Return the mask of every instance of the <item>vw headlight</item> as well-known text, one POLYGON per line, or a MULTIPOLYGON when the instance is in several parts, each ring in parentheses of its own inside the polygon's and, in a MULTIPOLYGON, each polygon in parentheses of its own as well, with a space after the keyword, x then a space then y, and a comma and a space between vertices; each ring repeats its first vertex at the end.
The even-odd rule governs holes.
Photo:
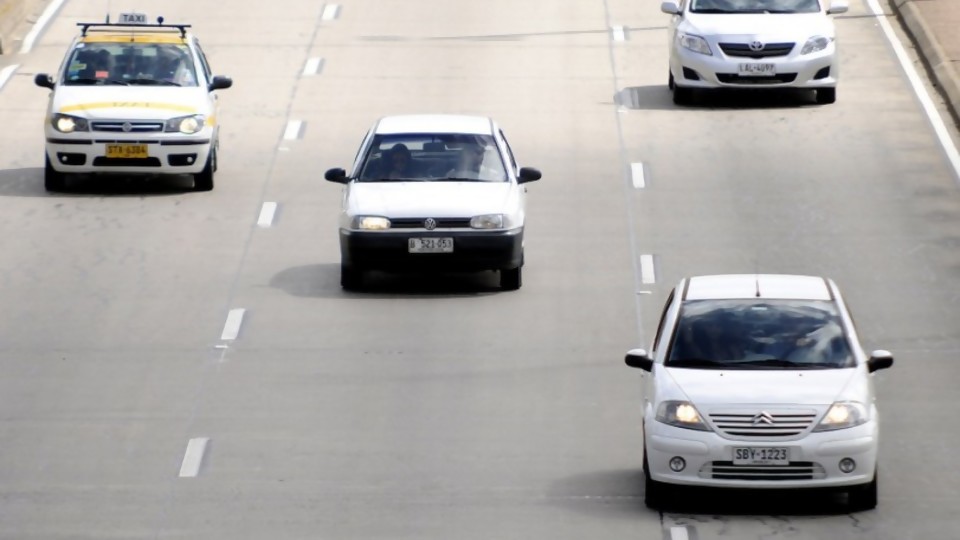
POLYGON ((51 117, 52 126, 58 131, 63 133, 84 132, 89 130, 88 122, 86 119, 74 116, 57 113, 51 117))
POLYGON ((186 134, 194 134, 202 130, 205 124, 205 117, 202 115, 192 115, 188 116, 174 118, 166 121, 164 131, 167 132, 178 132, 186 134))
POLYGON ((710 428, 705 424, 696 408, 690 403, 686 401, 664 401, 658 408, 656 419, 658 421, 676 427, 704 431, 710 431, 710 428))
POLYGON ((821 51, 827 48, 833 39, 822 36, 814 36, 807 40, 801 51, 801 55, 811 54, 812 53, 821 51))
POLYGON ((508 217, 502 214, 489 214, 487 215, 480 215, 472 217, 470 221, 470 227, 474 229, 502 229, 509 226, 509 221, 508 217))
POLYGON ((854 427, 867 422, 868 418, 867 408, 863 404, 856 402, 838 402, 833 404, 827 413, 814 430, 819 432, 836 430, 854 427))
POLYGON ((678 34, 677 38, 681 46, 691 51, 710 56, 712 56, 711 50, 708 44, 704 38, 699 36, 686 34, 678 34))
POLYGON ((359 230, 365 230, 369 231, 374 230, 385 230, 390 228, 391 226, 390 220, 384 217, 374 216, 357 216, 353 218, 351 228, 359 230))

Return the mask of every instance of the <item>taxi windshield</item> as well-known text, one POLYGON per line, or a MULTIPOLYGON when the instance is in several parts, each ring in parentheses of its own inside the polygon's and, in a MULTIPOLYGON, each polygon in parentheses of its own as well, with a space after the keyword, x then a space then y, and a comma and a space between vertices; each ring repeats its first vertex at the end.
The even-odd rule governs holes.
POLYGON ((388 181, 456 181, 505 182, 507 178, 502 157, 492 136, 471 134, 467 135, 442 133, 438 134, 393 134, 376 136, 359 170, 358 181, 363 182, 388 181))
POLYGON ((63 85, 145 85, 194 87, 198 86, 195 67, 189 49, 186 45, 166 43, 153 43, 85 42, 77 45, 68 59, 63 81, 63 85))
POLYGON ((814 13, 819 12, 821 8, 818 0, 692 0, 691 11, 697 13, 814 13))

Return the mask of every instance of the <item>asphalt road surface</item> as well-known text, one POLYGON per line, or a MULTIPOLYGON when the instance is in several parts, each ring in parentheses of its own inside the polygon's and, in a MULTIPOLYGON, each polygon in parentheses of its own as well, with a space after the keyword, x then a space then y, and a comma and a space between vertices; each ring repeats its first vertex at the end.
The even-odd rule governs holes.
POLYGON ((670 539, 951 539, 960 525, 960 470, 955 466, 960 427, 960 184, 876 18, 859 0, 838 19, 843 75, 836 105, 816 106, 810 94, 709 96, 694 107, 677 109, 667 90, 666 18, 654 3, 629 0, 489 0, 485 2, 348 0, 338 5, 303 0, 137 1, 137 10, 193 25, 217 73, 234 77, 234 88, 221 92, 223 140, 216 190, 207 193, 184 192, 184 182, 80 182, 73 193, 50 195, 42 187, 44 90, 32 85, 34 73, 55 71, 79 22, 103 18, 102 0, 67 0, 0 94, 0 537, 7 539, 670 539), (755 271, 825 274, 835 279, 847 296, 868 349, 892 349, 898 364, 877 376, 882 418, 880 503, 877 510, 849 515, 839 500, 824 496, 698 493, 661 515, 643 506, 638 374, 622 365, 625 350, 647 344, 669 289, 684 274, 755 271), (380 276, 366 293, 340 291, 336 226, 340 187, 322 180, 324 169, 350 164, 365 129, 379 116, 410 111, 489 114, 501 123, 522 165, 541 167, 545 178, 529 187, 526 278, 520 292, 500 293, 493 273, 426 278, 380 276))

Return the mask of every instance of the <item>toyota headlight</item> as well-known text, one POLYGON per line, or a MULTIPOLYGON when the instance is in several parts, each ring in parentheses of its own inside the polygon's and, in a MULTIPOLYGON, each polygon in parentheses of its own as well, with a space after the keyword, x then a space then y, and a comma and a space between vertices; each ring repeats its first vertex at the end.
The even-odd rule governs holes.
POLYGON ((186 134, 195 134, 202 130, 205 124, 205 117, 202 115, 192 115, 188 116, 174 118, 166 121, 164 129, 165 132, 178 132, 186 134))
POLYGON ((830 431, 854 427, 867 422, 868 418, 867 408, 863 404, 856 402, 838 402, 833 404, 814 431, 830 431))
POLYGON ((710 431, 710 428, 705 424, 696 408, 690 403, 686 401, 665 401, 659 405, 657 412, 656 420, 671 426, 695 430, 706 431, 710 431))
POLYGON ((824 36, 814 36, 807 40, 801 51, 801 55, 811 54, 812 53, 821 51, 827 48, 832 41, 832 39, 824 36))
POLYGON ((710 56, 712 56, 711 50, 708 44, 704 38, 699 36, 679 33, 677 38, 681 46, 694 52, 710 56))
POLYGON ((365 230, 369 231, 390 229, 391 225, 390 220, 384 217, 374 216, 357 216, 353 218, 351 228, 359 230, 365 230))
POLYGON ((58 131, 63 133, 84 132, 89 130, 89 125, 87 119, 64 114, 56 113, 52 115, 51 120, 52 126, 58 131))

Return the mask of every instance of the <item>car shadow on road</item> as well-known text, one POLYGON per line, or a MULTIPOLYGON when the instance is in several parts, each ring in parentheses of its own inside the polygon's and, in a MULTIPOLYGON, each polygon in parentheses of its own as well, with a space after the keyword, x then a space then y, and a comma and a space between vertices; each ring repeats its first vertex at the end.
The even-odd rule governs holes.
POLYGON ((790 109, 809 106, 818 107, 815 100, 815 93, 810 90, 791 89, 787 88, 777 89, 761 89, 696 91, 689 105, 680 106, 673 103, 672 92, 664 85, 627 87, 619 91, 614 97, 614 103, 629 110, 670 110, 701 109, 790 109))
POLYGON ((396 274, 389 274, 378 272, 365 273, 363 287, 357 291, 344 291, 340 285, 340 263, 325 263, 292 267, 278 273, 270 280, 270 286, 284 291, 293 296, 309 298, 341 298, 348 297, 378 299, 402 297, 471 297, 500 292, 497 273, 492 272, 468 273, 416 274, 412 273, 396 274))
POLYGON ((160 177, 158 176, 134 177, 119 175, 78 175, 69 179, 65 191, 52 193, 44 189, 43 168, 18 168, 16 169, 0 169, 0 196, 12 197, 117 196, 156 196, 179 195, 193 190, 193 182, 191 176, 160 177))

